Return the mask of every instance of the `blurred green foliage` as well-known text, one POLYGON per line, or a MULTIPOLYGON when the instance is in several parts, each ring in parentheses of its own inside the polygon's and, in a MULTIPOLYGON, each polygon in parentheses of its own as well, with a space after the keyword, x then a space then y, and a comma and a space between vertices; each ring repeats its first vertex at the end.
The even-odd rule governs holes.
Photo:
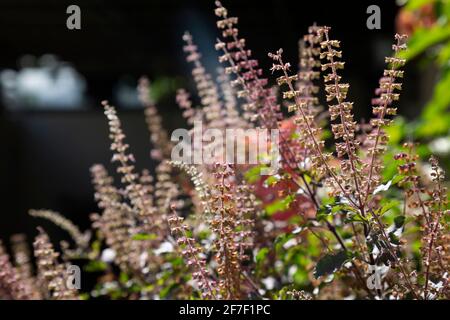
MULTIPOLYGON (((450 54, 450 0, 409 0, 402 9, 408 14, 417 15, 417 11, 426 6, 431 7, 428 19, 433 21, 432 25, 421 24, 420 20, 414 21, 415 25, 408 41, 408 49, 402 53, 401 57, 411 61, 419 61, 426 66, 433 65, 438 71, 438 80, 433 89, 432 96, 423 108, 419 118, 413 121, 406 121, 400 117, 397 117, 393 126, 387 129, 390 137, 392 148, 397 149, 396 145, 409 138, 421 143, 417 153, 423 158, 428 158, 432 153, 440 157, 442 166, 448 171, 450 167, 449 155, 450 151, 450 54)), ((392 175, 392 171, 386 175, 392 175)))
MULTIPOLYGON (((450 107, 450 1, 446 0, 409 0, 402 10, 413 11, 425 5, 433 5, 436 16, 436 20, 432 27, 419 26, 415 29, 408 42, 408 49, 402 53, 402 57, 410 61, 417 57, 421 58, 425 57, 429 59, 430 63, 436 64, 439 68, 439 80, 434 89, 432 97, 423 109, 421 116, 417 122, 413 123, 415 136, 419 138, 425 138, 434 137, 442 135, 448 135, 449 130, 450 118, 449 105, 450 107)), ((399 120, 396 127, 401 126, 401 120, 399 120)))
POLYGON ((150 93, 151 99, 157 103, 166 98, 171 96, 175 93, 177 89, 184 85, 183 80, 179 77, 166 77, 162 76, 164 77, 159 77, 153 80, 152 80, 150 93))

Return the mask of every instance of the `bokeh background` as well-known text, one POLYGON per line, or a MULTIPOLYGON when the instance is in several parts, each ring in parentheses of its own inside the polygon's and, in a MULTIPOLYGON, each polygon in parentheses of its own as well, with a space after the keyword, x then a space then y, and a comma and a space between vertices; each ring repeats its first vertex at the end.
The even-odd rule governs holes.
MULTIPOLYGON (((46 226, 52 235, 59 233, 55 227, 27 216, 28 209, 49 208, 60 212, 84 228, 89 226, 88 214, 96 211, 88 168, 95 163, 102 163, 111 169, 107 124, 102 113, 100 101, 106 99, 112 101, 118 108, 132 151, 136 156, 138 168, 153 168, 149 153, 151 147, 141 107, 138 102, 135 90, 137 79, 142 75, 147 75, 153 83, 159 110, 169 131, 185 125, 175 104, 174 93, 178 86, 193 87, 189 79, 190 69, 184 61, 181 37, 185 30, 189 30, 202 51, 205 64, 212 73, 218 66, 214 45, 217 34, 213 0, 192 1, 154 0, 149 1, 125 0, 115 1, 97 0, 75 1, 53 0, 1 0, 0 7, 0 79, 2 96, 0 102, 0 136, 2 148, 0 160, 1 211, 0 238, 7 239, 11 234, 22 232, 33 234, 38 223, 46 226), (66 9, 71 3, 81 7, 81 30, 67 30, 66 25, 66 9)), ((400 5, 394 1, 346 1, 230 0, 224 2, 232 15, 239 16, 241 33, 266 71, 271 65, 266 53, 283 47, 288 60, 295 64, 298 60, 297 42, 311 24, 330 25, 334 38, 341 40, 346 64, 344 79, 351 84, 350 99, 354 101, 358 119, 367 119, 371 109, 370 100, 384 66, 384 56, 390 53, 400 5), (381 30, 370 30, 366 28, 367 6, 377 4, 381 9, 381 30)), ((438 72, 433 65, 421 68, 414 62, 407 66, 405 86, 400 105, 400 113, 408 119, 416 119, 432 95, 438 72)))

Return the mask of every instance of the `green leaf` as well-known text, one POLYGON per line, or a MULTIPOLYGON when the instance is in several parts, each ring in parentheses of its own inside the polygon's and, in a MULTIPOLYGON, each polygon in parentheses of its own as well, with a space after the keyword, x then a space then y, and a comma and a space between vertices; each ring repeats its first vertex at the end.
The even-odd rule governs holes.
POLYGON ((367 222, 367 220, 359 214, 351 212, 347 214, 344 221, 347 222, 367 222))
POLYGON ((126 284, 129 280, 129 276, 126 273, 122 272, 121 272, 119 276, 119 280, 122 284, 126 284))
POLYGON ((318 221, 322 221, 328 218, 328 217, 332 212, 332 208, 334 208, 330 205, 325 205, 320 207, 316 214, 316 218, 318 221))
POLYGON ((171 283, 171 284, 161 289, 160 294, 159 293, 161 299, 167 298, 167 297, 171 292, 173 290, 179 286, 179 284, 177 283, 171 283))
POLYGON ((157 238, 157 235, 155 234, 148 234, 140 233, 132 236, 132 239, 135 240, 142 241, 149 240, 153 240, 157 238))
POLYGON ((440 0, 440 7, 438 13, 439 11, 439 18, 438 23, 445 24, 448 26, 449 26, 450 13, 450 2, 447 0, 440 0))
POLYGON ((268 166, 265 165, 259 165, 252 167, 244 173, 245 180, 249 183, 252 184, 258 181, 262 178, 261 173, 261 169, 268 166))
POLYGON ((421 28, 417 29, 411 37, 408 42, 408 49, 400 53, 399 57, 410 60, 417 56, 423 52, 430 47, 446 40, 450 37, 450 28, 437 25, 430 28, 421 28))
POLYGON ((394 232, 391 232, 387 235, 389 235, 390 241, 392 243, 396 245, 399 245, 400 244, 400 240, 399 239, 395 234, 394 232))
POLYGON ((327 254, 322 257, 318 262, 315 268, 314 275, 317 279, 318 278, 325 275, 331 274, 340 269, 344 263, 348 261, 351 257, 351 254, 347 251, 342 250, 338 252, 333 254, 327 254))
POLYGON ((102 244, 100 240, 96 240, 92 242, 91 247, 93 256, 97 256, 100 253, 102 244))
POLYGON ((280 177, 273 175, 275 176, 269 176, 264 182, 264 186, 268 186, 269 187, 274 186, 278 181, 279 183, 280 177))
POLYGON ((290 233, 285 233, 278 235, 275 239, 274 244, 276 252, 277 251, 281 251, 283 248, 284 243, 286 243, 286 242, 294 237, 294 235, 290 233))
POLYGON ((311 184, 312 180, 312 179, 309 175, 305 174, 303 175, 305 180, 307 184, 311 184))
POLYGON ((326 140, 332 137, 333 136, 330 130, 326 129, 322 130, 321 140, 326 140))
POLYGON ((258 252, 255 257, 256 261, 256 263, 261 263, 266 257, 269 252, 269 249, 267 248, 261 248, 258 252))
POLYGON ((408 0, 405 6, 406 9, 411 11, 416 10, 427 4, 433 3, 435 1, 433 0, 408 0))
POLYGON ((423 121, 417 131, 418 135, 422 137, 425 136, 432 136, 448 132, 448 129, 450 121, 450 115, 448 111, 450 104, 450 71, 444 74, 440 81, 436 84, 432 98, 426 105, 422 114, 423 121))
POLYGON ((398 206, 400 202, 397 200, 390 200, 392 201, 388 201, 382 205, 382 206, 378 211, 377 213, 380 215, 382 215, 386 213, 388 211, 398 206))
POLYGON ((90 261, 83 269, 87 272, 101 272, 107 269, 107 265, 105 262, 97 260, 92 260, 94 261, 90 261))
POLYGON ((405 178, 405 175, 401 174, 396 174, 392 179, 392 185, 396 185, 405 178))
POLYGON ((438 57, 438 61, 440 65, 445 66, 450 60, 450 42, 448 42, 439 52, 438 57))
POLYGON ((354 208, 346 204, 325 204, 320 207, 316 215, 316 219, 319 221, 323 221, 323 220, 328 218, 330 214, 342 213, 346 213, 350 212, 357 213, 354 208))
POLYGON ((179 257, 175 257, 172 259, 170 261, 172 265, 172 266, 177 267, 175 266, 180 266, 184 264, 184 261, 182 257, 178 256, 179 257))
POLYGON ((161 77, 156 79, 151 82, 150 91, 150 95, 151 99, 157 102, 176 91, 182 84, 181 85, 181 80, 178 78, 161 77))
POLYGON ((287 210, 292 202, 295 198, 295 196, 293 195, 289 195, 285 197, 286 198, 276 200, 270 204, 265 207, 265 210, 268 215, 272 215, 278 212, 282 212, 287 210))
POLYGON ((293 132, 291 135, 291 139, 294 140, 295 140, 300 138, 300 134, 297 132, 293 132))
POLYGON ((390 143, 394 145, 400 143, 402 138, 403 138, 406 124, 405 119, 400 116, 399 116, 395 118, 393 123, 385 128, 384 129, 388 135, 389 137, 389 143, 390 143))
POLYGON ((399 215, 401 216, 398 216, 394 218, 394 222, 396 229, 398 229, 402 227, 403 227, 404 223, 405 223, 406 217, 403 215, 399 215))
POLYGON ((90 299, 90 295, 87 293, 81 293, 80 295, 79 293, 79 298, 82 300, 88 300, 90 299))

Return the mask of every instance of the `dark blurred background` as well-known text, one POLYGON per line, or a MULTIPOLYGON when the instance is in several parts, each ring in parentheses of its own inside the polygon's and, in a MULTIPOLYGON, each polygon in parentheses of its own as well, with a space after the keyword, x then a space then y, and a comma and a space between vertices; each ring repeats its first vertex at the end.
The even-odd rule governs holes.
MULTIPOLYGON (((215 25, 214 0, 190 1, 157 0, 147 1, 128 0, 124 1, 2 0, 0 6, 0 69, 4 91, 0 107, 0 135, 2 143, 2 155, 0 159, 0 175, 2 191, 2 218, 0 224, 0 238, 7 239, 11 234, 19 232, 33 233, 38 221, 26 215, 29 208, 48 208, 61 212, 85 229, 89 223, 88 214, 96 210, 90 183, 89 167, 94 163, 102 163, 111 169, 107 124, 99 102, 104 99, 110 99, 117 105, 132 152, 136 155, 138 168, 154 166, 149 157, 150 145, 142 112, 136 101, 134 87, 140 75, 147 75, 154 83, 163 79, 192 88, 189 78, 190 70, 183 58, 181 36, 185 30, 190 30, 203 53, 205 65, 213 72, 217 66, 217 57, 213 46, 218 33, 215 25), (81 30, 67 30, 66 25, 66 9, 71 3, 81 7, 81 30), (39 96, 52 91, 54 96, 39 96)), ((284 47, 287 59, 294 65, 298 60, 297 41, 312 23, 331 25, 333 38, 341 40, 346 64, 344 79, 351 84, 350 99, 354 100, 359 118, 367 118, 370 111, 370 98, 384 66, 384 56, 390 53, 390 47, 395 31, 395 18, 398 8, 395 1, 289 1, 285 0, 261 1, 230 1, 224 1, 232 16, 238 16, 241 33, 266 71, 271 66, 266 52, 284 47), (372 3, 381 7, 381 30, 369 30, 366 26, 366 9, 372 3)), ((174 94, 170 93, 159 97, 158 106, 169 131, 184 125, 174 102, 174 94)), ((426 93, 421 93, 418 82, 405 80, 407 84, 400 108, 403 114, 414 116, 419 111, 407 107, 412 100, 416 106, 427 99, 426 93)), ((409 77, 414 79, 414 73, 410 72, 409 77)))

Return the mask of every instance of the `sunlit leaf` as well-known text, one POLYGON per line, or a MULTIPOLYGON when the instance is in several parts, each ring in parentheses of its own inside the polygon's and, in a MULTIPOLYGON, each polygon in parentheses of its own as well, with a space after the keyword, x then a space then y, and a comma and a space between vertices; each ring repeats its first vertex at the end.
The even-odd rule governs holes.
POLYGON ((427 4, 430 4, 434 2, 436 0, 408 0, 405 6, 406 9, 409 10, 416 10, 427 4))
POLYGON ((433 96, 432 98, 425 107, 422 116, 424 121, 418 129, 417 133, 421 136, 430 136, 445 133, 448 131, 450 120, 450 114, 448 111, 450 104, 450 70, 441 79, 435 87, 433 96))
POLYGON ((244 176, 247 182, 251 184, 252 184, 258 181, 262 178, 261 173, 261 169, 267 166, 265 165, 257 165, 250 168, 250 169, 245 172, 244 176))
POLYGON ((404 180, 405 176, 406 175, 400 174, 398 174, 394 176, 391 181, 392 181, 392 185, 397 185, 400 181, 404 180))
POLYGON ((261 248, 258 252, 255 257, 256 263, 260 263, 265 260, 266 257, 269 252, 269 249, 267 248, 261 248))
POLYGON ((149 234, 139 233, 141 234, 136 234, 132 236, 132 239, 135 240, 142 241, 149 240, 153 240, 157 238, 157 235, 155 234, 149 234))
POLYGON ((418 28, 410 38, 408 42, 408 49, 401 53, 399 56, 405 59, 410 60, 424 52, 427 49, 432 46, 444 41, 450 37, 450 27, 443 27, 439 25, 436 25, 430 28, 418 28))
POLYGON ((101 272, 107 269, 107 265, 105 262, 97 260, 91 260, 85 267, 84 265, 84 270, 87 272, 101 272))
POLYGON ((276 200, 270 204, 265 207, 265 210, 268 215, 272 215, 278 212, 282 212, 287 210, 292 202, 295 198, 295 196, 293 195, 289 195, 284 198, 276 200))
POLYGON ((322 257, 318 262, 315 268, 314 275, 316 278, 333 273, 341 268, 343 264, 351 258, 351 254, 347 251, 342 250, 338 252, 333 254, 327 254, 322 257))
POLYGON ((398 206, 401 203, 397 200, 390 200, 392 201, 388 201, 382 205, 382 206, 377 212, 378 215, 382 215, 386 213, 388 211, 398 206))

